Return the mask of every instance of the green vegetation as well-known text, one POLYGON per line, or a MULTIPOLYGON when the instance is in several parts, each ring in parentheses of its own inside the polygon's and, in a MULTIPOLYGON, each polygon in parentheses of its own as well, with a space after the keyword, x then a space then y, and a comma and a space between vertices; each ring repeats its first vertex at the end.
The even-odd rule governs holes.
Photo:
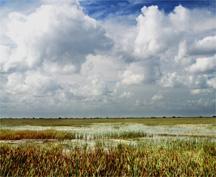
POLYGON ((188 124, 211 124, 216 125, 216 118, 204 118, 193 117, 189 118, 85 118, 87 119, 81 118, 74 118, 68 119, 64 118, 54 119, 33 119, 29 118, 15 119, 0 119, 0 124, 3 126, 22 126, 26 125, 37 126, 87 126, 93 124, 103 123, 118 124, 124 124, 133 123, 149 125, 167 125, 188 124))
POLYGON ((93 149, 86 146, 80 147, 75 147, 71 149, 66 149, 60 145, 56 146, 48 144, 46 145, 23 145, 13 146, 5 144, 0 146, 1 161, 0 172, 0 176, 61 176, 131 176, 216 176, 216 144, 211 142, 179 141, 175 141, 171 142, 164 142, 162 145, 148 144, 143 143, 138 146, 129 146, 124 144, 120 144, 117 146, 107 148, 100 144, 96 145, 93 149))

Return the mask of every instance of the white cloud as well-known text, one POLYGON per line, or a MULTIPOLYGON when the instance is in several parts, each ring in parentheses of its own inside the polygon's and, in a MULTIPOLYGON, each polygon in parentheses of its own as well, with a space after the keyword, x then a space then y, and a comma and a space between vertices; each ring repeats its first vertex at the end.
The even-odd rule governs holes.
POLYGON ((131 93, 127 91, 124 91, 120 96, 120 98, 129 98, 131 95, 131 93))
POLYGON ((158 7, 156 6, 152 6, 148 8, 146 7, 145 6, 142 10, 142 14, 138 16, 137 21, 137 35, 135 40, 135 44, 134 51, 136 56, 140 58, 144 58, 154 56, 163 51, 166 50, 170 42, 173 38, 174 36, 171 37, 170 33, 171 34, 173 35, 174 33, 170 27, 166 18, 163 12, 159 11, 158 7))
POLYGON ((122 78, 122 83, 128 85, 134 84, 138 84, 142 82, 144 78, 145 77, 141 74, 131 72, 133 71, 127 70, 122 74, 123 80, 122 78))
POLYGON ((152 101, 155 102, 163 99, 163 95, 159 94, 155 94, 152 98, 152 101))
MULTIPOLYGON (((216 32, 215 15, 205 10, 196 9, 190 10, 180 6, 176 7, 173 12, 167 14, 161 11, 156 6, 144 7, 138 17, 134 20, 137 24, 127 23, 127 20, 110 18, 99 22, 84 13, 78 2, 71 0, 58 1, 54 0, 44 0, 29 11, 7 11, 5 15, 0 17, 0 25, 5 27, 0 29, 0 107, 4 107, 4 114, 9 116, 15 106, 10 105, 20 105, 16 110, 22 112, 28 104, 29 112, 41 109, 41 102, 46 104, 47 110, 43 110, 49 115, 50 110, 62 110, 70 114, 74 111, 82 114, 92 113, 96 114, 107 108, 107 112, 115 112, 122 111, 118 114, 130 114, 130 107, 142 114, 149 111, 154 111, 154 105, 158 111, 169 111, 177 105, 179 110, 185 108, 185 99, 191 99, 194 103, 197 98, 193 98, 197 95, 203 97, 198 101, 208 99, 205 93, 212 94, 216 88, 215 73, 216 63, 215 38, 216 32), (175 96, 176 104, 172 104, 175 96), (161 93, 166 92, 166 97, 161 93)), ((202 111, 212 110, 212 104, 210 104, 202 111)))
POLYGON ((175 87, 181 85, 182 81, 181 75, 180 77, 177 72, 170 72, 172 73, 168 73, 163 76, 160 81, 160 84, 164 87, 175 87))
POLYGON ((189 67, 189 71, 192 73, 198 74, 201 73, 208 73, 214 71, 215 71, 216 65, 216 55, 215 55, 211 57, 199 58, 197 58, 194 64, 193 64, 189 67))
POLYGON ((145 76, 144 75, 144 71, 143 67, 136 64, 132 64, 128 66, 126 70, 122 73, 121 78, 122 76, 122 84, 130 85, 133 84, 141 84, 139 83, 143 82, 145 76))
POLYGON ((124 68, 124 63, 116 57, 114 57, 107 55, 88 55, 86 59, 85 63, 82 64, 81 69, 81 75, 86 76, 98 76, 102 78, 106 81, 109 82, 115 81, 119 80, 119 74, 124 68))
POLYGON ((106 49, 111 45, 110 40, 105 36, 105 32, 95 20, 84 14, 78 5, 71 4, 66 1, 61 3, 61 6, 53 0, 51 4, 43 4, 30 14, 23 14, 19 12, 12 12, 8 14, 8 19, 6 26, 5 36, 10 39, 11 45, 9 51, 7 54, 7 60, 2 67, 4 71, 8 71, 11 69, 26 69, 31 68, 31 69, 40 64, 44 61, 49 60, 66 64, 71 63, 75 65, 83 62, 86 54, 96 52, 94 51, 106 49))
POLYGON ((6 85, 7 92, 11 94, 20 94, 38 96, 45 96, 50 93, 57 89, 58 87, 57 83, 54 80, 54 78, 47 76, 45 74, 38 72, 33 71, 29 71, 26 73, 14 73, 9 75, 8 77, 8 81, 6 85))
POLYGON ((197 42, 195 45, 194 50, 198 51, 196 52, 199 53, 204 53, 208 55, 209 54, 216 53, 216 46, 215 48, 216 42, 216 36, 209 36, 205 37, 202 39, 198 41, 197 42))
POLYGON ((213 78, 212 78, 208 80, 207 79, 207 84, 211 87, 215 89, 216 89, 216 77, 215 77, 213 78))
POLYGON ((207 92, 208 94, 209 90, 207 89, 192 89, 191 92, 193 95, 197 95, 202 94, 207 92))

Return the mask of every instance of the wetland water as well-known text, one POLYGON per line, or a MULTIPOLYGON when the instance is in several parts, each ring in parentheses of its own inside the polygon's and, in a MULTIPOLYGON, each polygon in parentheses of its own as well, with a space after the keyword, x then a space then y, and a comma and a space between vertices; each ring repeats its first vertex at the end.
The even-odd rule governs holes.
POLYGON ((44 140, 36 139, 9 140, 1 140, 0 143, 17 143, 36 142, 38 143, 51 142, 55 143, 60 142, 63 144, 85 144, 85 143, 90 145, 95 144, 96 141, 101 141, 106 144, 116 144, 121 143, 132 144, 136 144, 145 141, 160 142, 160 141, 182 140, 193 140, 197 141, 202 140, 207 140, 216 142, 216 128, 214 124, 194 124, 160 125, 147 125, 136 123, 129 123, 125 124, 119 123, 94 123, 90 125, 78 126, 34 126, 28 125, 20 126, 1 126, 1 131, 5 130, 22 131, 28 130, 31 131, 41 131, 52 130, 64 132, 71 133, 75 134, 75 138, 68 140, 64 140, 48 139, 44 140))

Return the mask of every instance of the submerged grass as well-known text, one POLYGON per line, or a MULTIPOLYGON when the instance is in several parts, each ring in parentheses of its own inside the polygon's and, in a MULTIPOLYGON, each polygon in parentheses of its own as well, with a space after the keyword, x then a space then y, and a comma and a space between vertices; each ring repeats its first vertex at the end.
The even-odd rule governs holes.
POLYGON ((85 146, 81 147, 75 147, 71 149, 65 149, 61 146, 39 145, 23 145, 13 146, 5 144, 6 145, 0 145, 1 162, 0 171, 0 176, 79 176, 129 176, 216 176, 216 144, 211 142, 179 141, 175 141, 173 142, 166 142, 159 145, 149 144, 143 143, 138 146, 132 146, 120 144, 117 146, 107 148, 100 144, 97 145, 93 148, 89 148, 85 146))

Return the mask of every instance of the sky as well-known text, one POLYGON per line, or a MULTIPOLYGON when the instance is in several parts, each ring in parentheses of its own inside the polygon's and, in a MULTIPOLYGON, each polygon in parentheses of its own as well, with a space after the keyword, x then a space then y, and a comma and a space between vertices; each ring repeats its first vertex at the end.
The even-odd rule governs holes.
POLYGON ((60 0, 0 0, 0 117, 98 117, 163 116, 211 116, 216 114, 216 0, 60 0))

